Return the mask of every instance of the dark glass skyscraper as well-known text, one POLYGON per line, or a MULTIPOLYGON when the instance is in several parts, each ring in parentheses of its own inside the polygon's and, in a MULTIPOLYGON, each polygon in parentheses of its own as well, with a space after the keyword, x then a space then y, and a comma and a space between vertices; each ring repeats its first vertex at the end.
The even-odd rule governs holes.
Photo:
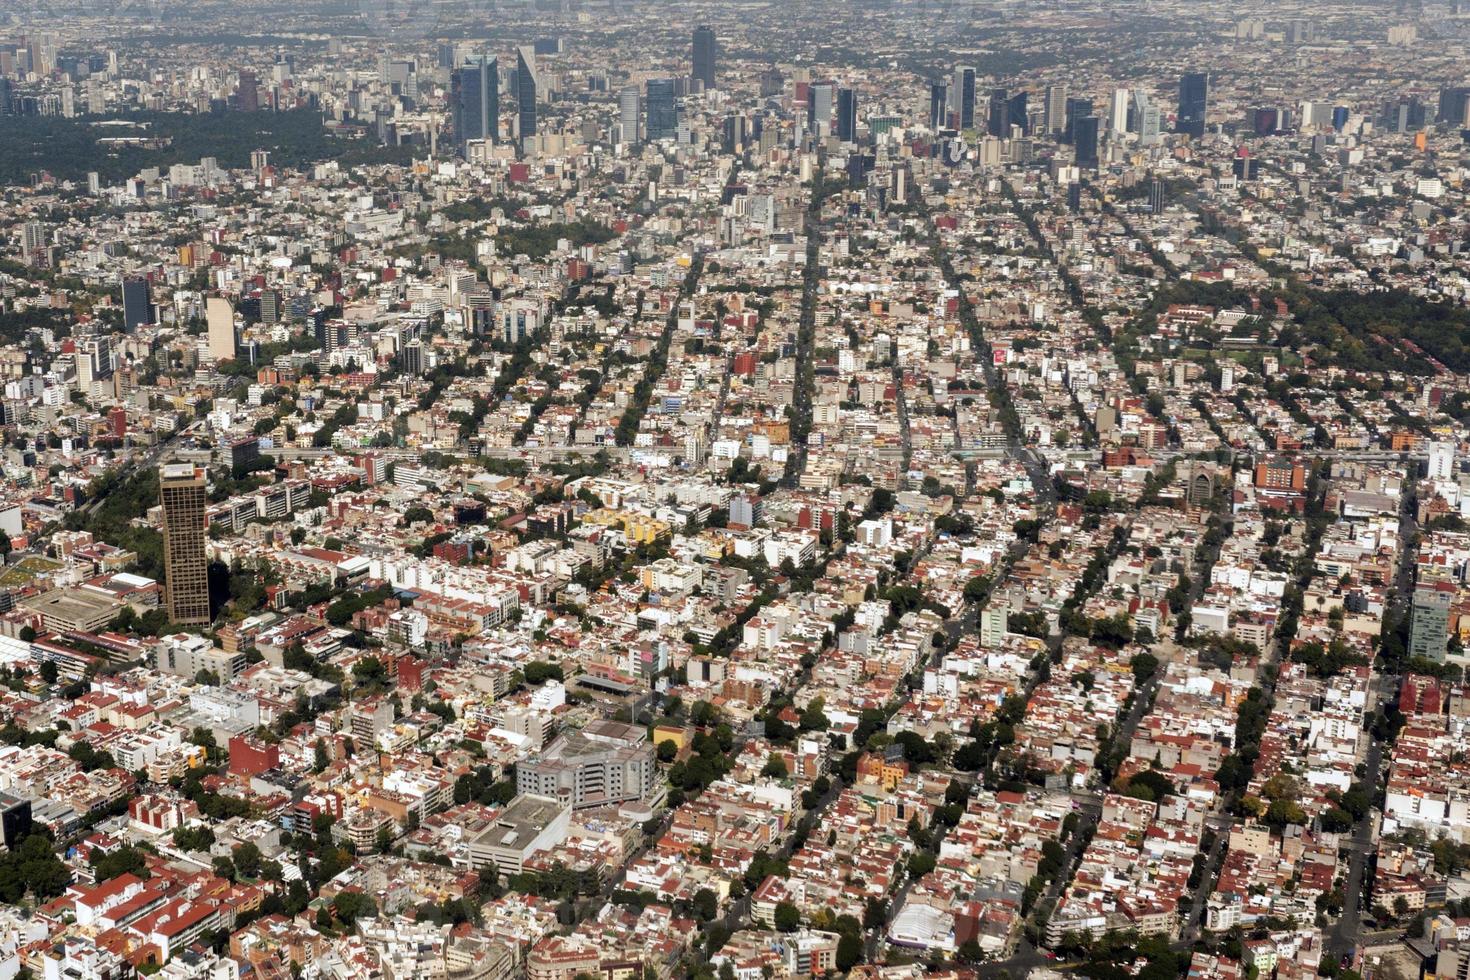
POLYGON ((517 59, 516 92, 518 112, 518 136, 522 141, 537 134, 537 104, 539 80, 536 73, 534 50, 528 46, 522 46, 517 49, 517 59))
POLYGON ((706 90, 716 88, 716 61, 718 44, 715 34, 711 28, 701 25, 694 30, 692 44, 692 77, 702 82, 706 90))
POLYGON ((466 60, 464 65, 454 70, 451 77, 451 103, 455 141, 462 155, 466 145, 471 140, 495 140, 499 133, 498 60, 477 56, 466 60))
POLYGON ((840 141, 850 143, 856 141, 857 123, 857 98, 855 90, 851 88, 840 88, 837 93, 836 134, 840 141))
POLYGON ((1189 73, 1180 78, 1179 88, 1178 111, 1175 132, 1191 135, 1197 138, 1204 136, 1208 103, 1208 75, 1204 73, 1189 73))
POLYGON ((676 82, 673 78, 649 79, 646 85, 646 131, 648 140, 653 141, 676 137, 678 125, 676 98, 676 82))
POLYGON ((1100 119, 1096 116, 1086 116, 1077 120, 1075 126, 1075 153, 1076 163, 1080 168, 1097 169, 1099 165, 1099 139, 1100 119))
POLYGON ((931 129, 937 131, 948 128, 948 86, 942 82, 935 81, 930 83, 930 99, 929 124, 931 129))
POLYGON ((148 280, 140 278, 123 279, 122 288, 122 296, 124 328, 130 334, 140 326, 152 325, 153 319, 148 280))
POLYGON ((955 69, 953 81, 949 94, 952 111, 958 116, 958 125, 961 130, 972 129, 975 124, 975 69, 970 66, 960 66, 955 69))
POLYGON ((1076 131, 1077 123, 1082 119, 1093 114, 1094 108, 1091 99, 1074 97, 1066 99, 1066 120, 1063 132, 1065 142, 1076 143, 1076 131))
POLYGON ((990 136, 1003 137, 1009 134, 1010 117, 1009 98, 1007 90, 1003 88, 996 88, 991 91, 989 101, 989 111, 987 119, 987 131, 990 136))
POLYGON ((1019 127, 1023 135, 1029 135, 1029 112, 1028 95, 1025 91, 1011 97, 1008 102, 1008 121, 1010 126, 1019 127))

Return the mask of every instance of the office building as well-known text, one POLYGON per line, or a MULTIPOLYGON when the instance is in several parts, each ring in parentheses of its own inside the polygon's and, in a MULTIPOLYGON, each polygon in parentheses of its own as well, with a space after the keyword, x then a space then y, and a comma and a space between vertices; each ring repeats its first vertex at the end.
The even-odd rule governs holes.
POLYGON ((518 122, 517 137, 523 142, 537 134, 537 106, 539 79, 537 75, 534 50, 528 46, 517 47, 516 96, 518 113, 517 118, 518 122))
POLYGON ((134 332, 138 327, 151 325, 154 320, 148 280, 140 278, 124 279, 122 285, 122 299, 124 328, 126 332, 134 332))
POLYGON ((1009 95, 1005 88, 996 88, 991 91, 989 101, 989 107, 987 119, 987 133, 1000 139, 1009 135, 1010 116, 1009 95))
POLYGON ((14 850, 24 838, 30 835, 32 828, 32 805, 30 800, 7 793, 0 793, 0 835, 7 850, 14 850))
POLYGON ((1151 183, 1149 196, 1150 213, 1156 215, 1162 214, 1165 206, 1165 188, 1162 179, 1154 178, 1151 183))
POLYGON ((1093 114, 1093 105, 1091 99, 1071 97, 1066 100, 1066 121, 1063 130, 1063 142, 1075 144, 1077 123, 1082 119, 1093 114))
POLYGON ((1100 166, 1099 148, 1101 119, 1096 116, 1086 116, 1076 122, 1075 131, 1076 165, 1081 168, 1096 169, 1100 166))
POLYGON ((451 107, 454 137, 460 154, 464 155, 466 144, 472 140, 495 140, 499 134, 499 84, 497 59, 476 56, 469 59, 451 74, 451 107))
POLYGON ((1199 138, 1205 134, 1209 90, 1208 75, 1204 73, 1191 73, 1181 76, 1179 86, 1178 109, 1175 132, 1199 138))
POLYGON ((1115 136, 1121 136, 1129 131, 1130 92, 1123 88, 1118 88, 1113 91, 1112 96, 1110 118, 1110 126, 1115 136))
POLYGON ((1009 125, 1013 131, 1017 129, 1022 136, 1030 135, 1031 129, 1029 98, 1029 93, 1021 92, 1011 96, 1008 103, 1009 113, 1009 125))
POLYGON ((713 29, 702 25, 694 30, 692 42, 692 77, 702 83, 705 90, 715 89, 716 85, 717 40, 713 29))
POLYGON ((216 362, 234 359, 236 355, 236 338, 233 308, 228 300, 222 297, 209 297, 206 302, 206 320, 209 352, 216 362))
POLYGON ((1409 648, 1410 657, 1435 662, 1443 662, 1446 658, 1450 610, 1456 596, 1456 586, 1451 582, 1438 581, 1434 582, 1420 582, 1413 593, 1411 615, 1411 630, 1409 648))
POLYGON ((842 142, 851 143, 856 141, 857 125, 857 96, 855 90, 851 88, 840 88, 837 93, 836 137, 842 142))
POLYGON ((619 93, 619 116, 622 142, 629 145, 640 143, 640 123, 642 111, 642 95, 636 86, 628 86, 619 93))
POLYGON ((255 112, 259 110, 259 84, 257 76, 253 70, 241 69, 238 75, 238 84, 237 105, 239 110, 243 112, 255 112))
POLYGON ((976 81, 976 74, 974 66, 959 66, 954 71, 949 94, 951 113, 957 117, 957 125, 960 130, 966 130, 975 127, 976 81))
POLYGON ((494 823, 470 841, 469 848, 472 864, 479 871, 493 865, 501 877, 522 873, 526 860, 534 854, 554 848, 567 839, 570 827, 571 806, 551 798, 521 794, 496 815, 494 823))
POLYGON ((1464 125, 1470 116, 1467 112, 1467 99, 1470 99, 1470 86, 1453 86, 1440 89, 1436 121, 1454 126, 1464 125))
POLYGON ((1133 93, 1129 127, 1138 133, 1140 144, 1144 146, 1156 145, 1159 141, 1161 132, 1161 119, 1159 107, 1141 90, 1135 90, 1133 93))
POLYGON ((808 130, 821 138, 831 134, 836 100, 836 84, 830 81, 822 81, 811 84, 808 97, 808 130))
POLYGON ((156 653, 158 669, 166 673, 192 679, 202 672, 214 676, 219 684, 228 684, 248 666, 248 655, 242 650, 233 653, 217 647, 206 637, 190 633, 181 633, 161 638, 156 653))
POLYGON ((209 622, 211 618, 207 575, 205 511, 207 500, 205 473, 203 469, 187 463, 176 463, 162 466, 159 474, 160 496, 163 514, 163 545, 165 568, 165 600, 171 621, 184 624, 209 622))
POLYGON ((673 138, 677 135, 678 121, 676 94, 676 83, 673 78, 649 79, 646 85, 647 138, 650 142, 673 138))
POLYGON ((948 87, 944 82, 935 81, 930 83, 929 127, 936 132, 949 128, 948 87))
POLYGON ((1047 132, 1054 135, 1062 133, 1066 126, 1067 101, 1067 88, 1063 85, 1054 85, 1046 87, 1044 105, 1045 124, 1047 132))
POLYGON ((552 798, 577 810, 617 804, 643 799, 652 793, 658 781, 654 749, 643 727, 606 720, 591 722, 579 731, 569 731, 557 737, 539 753, 516 765, 517 792, 552 798))

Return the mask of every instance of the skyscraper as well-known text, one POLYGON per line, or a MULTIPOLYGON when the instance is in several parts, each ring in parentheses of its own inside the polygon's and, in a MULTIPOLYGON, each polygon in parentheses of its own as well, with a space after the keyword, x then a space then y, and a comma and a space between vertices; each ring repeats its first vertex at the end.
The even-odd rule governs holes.
POLYGON ((1100 119, 1096 116, 1088 115, 1076 121, 1075 127, 1076 165, 1082 168, 1097 169, 1099 165, 1099 141, 1100 119))
POLYGON ((238 75, 238 87, 237 104, 240 111, 247 112, 255 112, 259 110, 259 84, 257 76, 253 70, 241 69, 238 75))
POLYGON ((1125 134, 1129 130, 1128 122, 1130 99, 1130 92, 1124 88, 1116 88, 1112 94, 1110 124, 1113 132, 1118 135, 1125 134))
POLYGON ((498 60, 481 56, 472 56, 460 67, 454 70, 451 77, 451 105, 455 140, 460 153, 464 153, 466 145, 471 140, 496 140, 499 132, 499 93, 498 60))
POLYGON ((209 297, 206 302, 206 318, 209 352, 217 362, 234 359, 236 355, 236 339, 233 309, 229 301, 222 297, 209 297))
POLYGON ((857 123, 857 96, 855 90, 851 88, 840 88, 837 93, 836 135, 841 142, 851 143, 856 141, 857 123))
POLYGON ((1155 178, 1151 181, 1149 197, 1150 207, 1150 214, 1159 215, 1163 213, 1165 206, 1165 187, 1162 179, 1155 178))
POLYGON ((172 463, 161 467, 159 475, 160 497, 163 514, 163 545, 165 568, 165 598, 170 620, 179 623, 206 623, 210 621, 207 563, 205 552, 205 511, 207 500, 204 470, 189 463, 172 463))
POLYGON ((1470 96, 1470 87, 1462 86, 1442 87, 1439 94, 1438 107, 1436 121, 1456 125, 1463 125, 1468 119, 1466 108, 1467 100, 1470 96))
POLYGON ((1093 104, 1090 99, 1073 97, 1066 100, 1066 121, 1063 131, 1063 142, 1075 143, 1077 123, 1082 119, 1093 114, 1093 104))
POLYGON ((809 91, 808 114, 808 129, 819 136, 830 135, 836 98, 836 84, 830 81, 812 82, 809 91))
POLYGON ((974 67, 961 65, 954 70, 953 79, 949 94, 951 112, 957 116, 959 129, 964 130, 973 128, 975 124, 976 74, 974 67))
POLYGON ((692 44, 692 77, 702 82, 706 90, 714 89, 716 85, 716 76, 717 40, 715 34, 710 27, 701 25, 694 30, 692 44))
POLYGON ((619 116, 622 133, 622 141, 627 144, 638 144, 640 137, 640 122, 642 106, 641 94, 636 86, 628 86, 619 93, 619 116))
POLYGON ((1045 114, 1045 124, 1049 134, 1060 134, 1066 126, 1067 88, 1063 85, 1055 85, 1046 87, 1044 108, 1045 114))
POLYGON ((930 96, 929 123, 930 129, 936 131, 948 128, 948 87, 944 82, 934 81, 930 83, 930 96))
POLYGON ((150 299, 150 288, 147 280, 140 278, 123 279, 122 288, 123 320, 125 332, 132 333, 140 326, 152 325, 153 320, 152 305, 150 299))
POLYGON ((673 78, 649 79, 646 85, 646 110, 647 114, 646 133, 649 141, 674 138, 677 132, 676 82, 673 78))
POLYGON ((1029 113, 1029 98, 1027 92, 1020 92, 1010 97, 1008 101, 1008 126, 1007 135, 1009 135, 1009 127, 1018 127, 1023 135, 1029 135, 1030 130, 1029 113))
POLYGON ((537 102, 539 81, 536 70, 534 48, 524 45, 517 48, 517 59, 516 90, 518 114, 518 138, 523 141, 537 134, 537 102))
POLYGON ((1142 89, 1132 92, 1132 100, 1130 128, 1137 131, 1141 145, 1148 146, 1158 143, 1160 135, 1160 113, 1157 104, 1153 103, 1142 89))
POLYGON ((989 135, 999 137, 1009 136, 1010 115, 1008 91, 1003 88, 996 88, 991 91, 989 99, 989 110, 987 118, 987 131, 989 135))
POLYGON ((1203 137, 1205 132, 1209 90, 1208 75, 1204 73, 1191 73, 1181 76, 1179 86, 1178 112, 1174 131, 1198 138, 1203 137))
POLYGON ((1452 582, 1420 582, 1415 588, 1412 601, 1409 653, 1412 658, 1440 662, 1444 662, 1447 646, 1450 609, 1456 594, 1456 588, 1452 582))

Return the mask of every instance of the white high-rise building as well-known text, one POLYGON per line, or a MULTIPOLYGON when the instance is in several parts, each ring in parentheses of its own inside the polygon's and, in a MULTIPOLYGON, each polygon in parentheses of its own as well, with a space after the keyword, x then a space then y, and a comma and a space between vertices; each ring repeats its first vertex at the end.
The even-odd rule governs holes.
POLYGON ((1427 475, 1430 480, 1452 480, 1455 472, 1455 463, 1456 447, 1454 442, 1436 441, 1428 444, 1428 470, 1427 475))
POLYGON ((1130 98, 1130 91, 1121 87, 1113 91, 1111 105, 1110 119, 1112 131, 1117 135, 1122 135, 1128 131, 1128 122, 1130 98))

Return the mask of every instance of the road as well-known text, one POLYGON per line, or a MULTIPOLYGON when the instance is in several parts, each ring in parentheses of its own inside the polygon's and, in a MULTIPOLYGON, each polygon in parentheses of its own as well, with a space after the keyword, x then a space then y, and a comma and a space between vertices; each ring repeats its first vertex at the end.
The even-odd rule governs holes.
MULTIPOLYGON (((1339 958, 1354 952, 1362 938, 1362 910, 1367 901, 1364 879, 1368 860, 1375 850, 1375 810, 1371 808, 1354 828, 1348 855, 1349 866, 1344 887, 1344 911, 1326 933, 1324 948, 1331 957, 1339 958)), ((1401 507, 1399 533, 1401 548, 1394 584, 1394 593, 1384 620, 1395 619, 1405 614, 1414 579, 1417 550, 1407 545, 1418 529, 1413 515, 1414 503, 1410 495, 1404 494, 1401 507)), ((1364 785, 1371 801, 1377 797, 1382 766, 1384 744, 1370 733, 1365 763, 1364 785)), ((1369 718, 1376 712, 1383 695, 1396 696, 1399 683, 1398 675, 1386 671, 1376 674, 1370 687, 1365 714, 1369 718)))

